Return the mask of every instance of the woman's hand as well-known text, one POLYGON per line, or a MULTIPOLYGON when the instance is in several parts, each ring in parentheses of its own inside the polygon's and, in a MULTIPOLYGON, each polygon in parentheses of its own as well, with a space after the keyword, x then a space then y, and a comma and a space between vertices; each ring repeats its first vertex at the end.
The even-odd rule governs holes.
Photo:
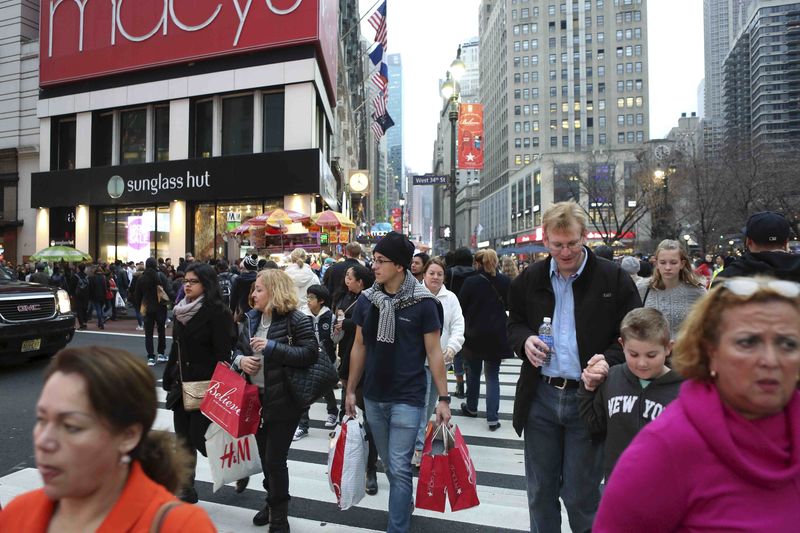
POLYGON ((261 357, 249 356, 243 356, 241 361, 240 368, 247 374, 251 376, 257 374, 261 369, 262 364, 261 357))
POLYGON ((444 359, 445 364, 447 365, 451 364, 454 360, 455 355, 456 355, 454 351, 451 347, 449 347, 445 349, 443 353, 444 359))
POLYGON ((250 339, 250 346, 254 353, 261 353, 267 344, 267 340, 263 338, 258 337, 254 337, 250 339))

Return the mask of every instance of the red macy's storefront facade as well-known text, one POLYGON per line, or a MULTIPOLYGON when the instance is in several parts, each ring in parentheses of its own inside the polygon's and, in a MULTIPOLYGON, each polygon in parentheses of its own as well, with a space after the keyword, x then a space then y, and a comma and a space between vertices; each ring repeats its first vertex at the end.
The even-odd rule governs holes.
MULTIPOLYGON (((70 2, 42 1, 40 17, 40 171, 32 175, 30 205, 36 209, 36 249, 58 242, 70 243, 101 261, 138 260, 151 256, 176 258, 189 251, 199 258, 238 257, 243 250, 225 233, 244 219, 279 206, 310 214, 326 207, 336 208, 339 185, 328 164, 336 83, 338 40, 338 0, 128 0, 86 0, 70 2)), ((293 242, 312 245, 316 236, 288 237, 293 242)))

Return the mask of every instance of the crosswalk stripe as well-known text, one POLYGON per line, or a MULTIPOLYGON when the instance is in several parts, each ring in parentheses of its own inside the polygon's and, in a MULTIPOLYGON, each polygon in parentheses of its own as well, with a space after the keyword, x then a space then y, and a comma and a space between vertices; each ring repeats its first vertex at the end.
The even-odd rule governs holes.
MULTIPOLYGON (((503 424, 497 431, 489 433, 483 411, 475 418, 464 417, 455 398, 453 404, 453 422, 458 425, 467 443, 477 471, 478 489, 481 506, 457 512, 436 513, 424 510, 414 510, 411 532, 506 533, 528 530, 528 511, 524 467, 523 441, 514 431, 510 423, 513 395, 512 378, 515 385, 519 360, 507 360, 502 364, 500 413, 503 424)), ((338 509, 327 481, 327 453, 331 429, 325 428, 323 422, 327 414, 324 402, 317 402, 310 408, 310 436, 293 443, 289 451, 290 492, 292 496, 289 513, 292 530, 300 533, 324 530, 331 533, 384 531, 388 516, 388 481, 381 471, 378 475, 379 493, 375 496, 367 496, 355 507, 345 512, 338 509)), ((196 483, 201 505, 209 514, 220 532, 263 532, 264 528, 252 526, 252 515, 264 505, 263 478, 261 474, 252 477, 247 490, 237 495, 231 483, 213 494, 209 460, 198 455, 196 483)), ((35 468, 26 468, 0 479, 0 502, 6 504, 15 495, 41 486, 41 479, 35 468)), ((165 392, 157 388, 160 405, 153 428, 173 432, 172 412, 164 408, 165 392)), ((485 398, 481 395, 479 409, 485 409, 485 398)), ((563 512, 564 532, 569 530, 563 512)), ((454 382, 454 376, 448 375, 449 381, 454 382)))

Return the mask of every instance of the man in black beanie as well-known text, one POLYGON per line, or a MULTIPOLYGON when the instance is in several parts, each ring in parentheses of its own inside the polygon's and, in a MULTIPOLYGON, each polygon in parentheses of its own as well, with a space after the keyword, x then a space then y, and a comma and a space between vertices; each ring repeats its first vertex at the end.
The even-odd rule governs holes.
POLYGON ((257 254, 253 254, 244 257, 241 263, 244 270, 235 280, 231 289, 230 302, 231 310, 236 318, 249 311, 251 308, 248 301, 251 288, 257 276, 258 266, 258 258, 257 254))
POLYGON ((411 462, 420 418, 424 416, 427 387, 425 359, 429 365, 433 383, 440 395, 436 411, 436 423, 449 423, 450 413, 444 362, 440 341, 443 317, 440 303, 409 271, 415 247, 405 236, 395 232, 390 232, 378 242, 373 251, 376 286, 363 291, 357 301, 352 320, 356 327, 355 339, 350 356, 350 366, 345 407, 347 415, 356 415, 356 389, 362 380, 365 416, 386 471, 390 487, 388 532, 408 532, 413 507, 411 462))

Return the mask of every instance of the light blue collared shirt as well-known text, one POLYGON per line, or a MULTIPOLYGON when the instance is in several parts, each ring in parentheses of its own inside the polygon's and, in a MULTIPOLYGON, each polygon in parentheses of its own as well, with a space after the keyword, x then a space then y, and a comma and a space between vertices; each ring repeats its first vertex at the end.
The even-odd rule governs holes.
POLYGON ((583 249, 584 258, 577 272, 565 279, 559 274, 555 258, 551 258, 550 273, 550 278, 555 297, 555 308, 552 320, 555 354, 548 365, 542 367, 542 374, 546 376, 557 377, 579 380, 582 372, 577 341, 573 287, 573 282, 580 276, 584 269, 588 258, 588 253, 583 249))

